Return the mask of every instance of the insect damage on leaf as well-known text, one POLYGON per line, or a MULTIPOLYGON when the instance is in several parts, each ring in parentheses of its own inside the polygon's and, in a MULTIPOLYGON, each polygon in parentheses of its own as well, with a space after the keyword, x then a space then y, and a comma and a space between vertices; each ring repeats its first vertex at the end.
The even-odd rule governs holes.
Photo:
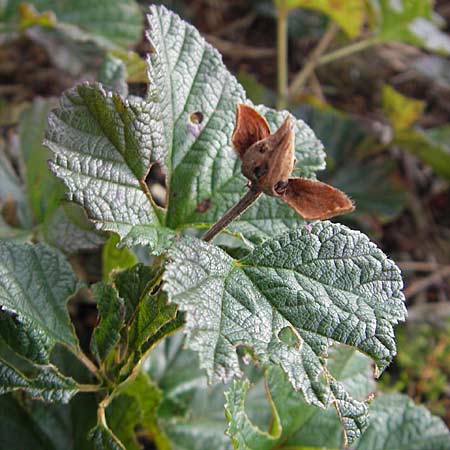
POLYGON ((232 137, 232 144, 242 162, 242 173, 250 182, 252 188, 261 191, 270 196, 279 197, 303 217, 309 220, 325 220, 341 214, 353 211, 354 206, 351 200, 341 191, 325 183, 304 178, 289 178, 295 166, 294 147, 295 136, 291 116, 287 117, 279 129, 272 135, 266 119, 250 106, 239 103, 236 114, 236 125, 232 137))

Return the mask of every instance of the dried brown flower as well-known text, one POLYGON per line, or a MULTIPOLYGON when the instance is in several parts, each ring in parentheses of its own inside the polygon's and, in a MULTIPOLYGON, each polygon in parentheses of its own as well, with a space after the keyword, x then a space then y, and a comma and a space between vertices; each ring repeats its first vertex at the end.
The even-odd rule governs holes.
POLYGON ((232 137, 232 144, 242 162, 242 172, 249 181, 253 190, 261 191, 270 196, 279 197, 306 219, 311 220, 324 220, 354 210, 354 206, 351 200, 341 191, 323 182, 304 178, 294 178, 290 177, 295 166, 295 136, 291 117, 289 115, 281 126, 275 133, 271 134, 269 126, 264 117, 251 107, 243 104, 239 104, 236 113, 236 125, 232 137))

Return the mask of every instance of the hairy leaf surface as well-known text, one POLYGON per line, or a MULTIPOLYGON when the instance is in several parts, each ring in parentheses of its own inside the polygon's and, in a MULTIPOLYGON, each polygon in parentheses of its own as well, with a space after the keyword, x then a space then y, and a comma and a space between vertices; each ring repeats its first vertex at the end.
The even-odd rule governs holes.
POLYGON ((381 396, 374 401, 370 409, 371 418, 369 427, 358 443, 356 449, 361 450, 448 450, 450 441, 450 433, 444 422, 439 418, 432 415, 424 406, 416 406, 409 397, 399 394, 390 394, 381 396))
POLYGON ((124 324, 125 312, 125 308, 123 300, 119 297, 118 293, 114 287, 105 283, 97 283, 92 288, 95 297, 97 301, 97 305, 99 314, 99 323, 94 330, 91 342, 91 350, 99 362, 103 361, 118 342, 120 338, 120 331, 124 324))
POLYGON ((52 349, 57 342, 63 343, 74 352, 78 353, 78 343, 66 309, 66 302, 78 289, 78 283, 68 263, 60 253, 43 244, 32 245, 9 242, 0 242, 0 304, 4 310, 15 316, 15 321, 20 324, 18 331, 25 333, 30 342, 27 345, 27 356, 34 355, 39 355, 39 362, 47 360, 52 349), (31 345, 37 347, 34 351, 28 348, 31 345))
POLYGON ((374 388, 374 380, 371 376, 370 359, 349 348, 334 348, 330 356, 328 368, 331 376, 335 378, 331 383, 333 405, 324 410, 307 405, 300 394, 292 391, 292 387, 279 367, 272 367, 267 371, 266 378, 267 392, 260 383, 250 390, 251 397, 248 393, 248 381, 236 380, 226 394, 226 407, 228 423, 227 433, 235 443, 235 448, 244 449, 255 449, 286 448, 342 448, 344 441, 344 431, 349 445, 353 442, 367 426, 367 405, 364 401, 374 388), (267 394, 270 408, 257 406, 267 394), (246 411, 249 411, 258 420, 258 424, 251 420, 246 411), (269 431, 262 431, 267 427, 270 422, 269 431), (340 386, 340 393, 336 389, 336 385, 340 386), (256 417, 254 409, 258 411, 256 417), (345 401, 339 399, 346 397, 345 401))
POLYGON ((170 253, 171 261, 165 273, 165 287, 171 301, 177 303, 180 309, 187 312, 187 345, 199 353, 201 364, 207 371, 210 380, 226 380, 241 373, 235 348, 239 345, 252 348, 256 358, 266 364, 277 364, 283 368, 295 389, 303 392, 308 402, 326 406, 330 393, 329 388, 323 383, 325 358, 331 341, 337 341, 356 348, 372 357, 381 371, 389 364, 396 352, 393 325, 404 319, 406 314, 400 273, 396 266, 362 234, 329 222, 321 222, 311 227, 303 227, 259 246, 243 261, 235 261, 220 249, 190 238, 182 239, 175 244, 170 253), (288 329, 296 342, 286 342, 281 333, 288 329))
POLYGON ((29 378, 13 367, 4 361, 0 360, 0 395, 17 390, 23 390, 31 395, 32 397, 41 399, 48 402, 59 402, 66 403, 78 392, 77 385, 74 380, 61 374, 53 366, 48 366, 40 369, 35 377, 29 378))
MULTIPOLYGON (((163 7, 152 7, 149 17, 150 28, 149 37, 154 50, 149 59, 149 73, 151 84, 148 101, 153 101, 156 97, 162 106, 167 159, 166 163, 170 193, 167 215, 167 225, 171 228, 191 226, 207 226, 213 223, 242 196, 245 190, 246 180, 241 174, 240 165, 231 144, 231 136, 235 123, 236 105, 246 101, 244 90, 225 67, 218 52, 200 36, 197 30, 163 7), (201 112, 200 124, 193 121, 191 114, 201 112)), ((301 219, 288 208, 271 198, 262 198, 252 209, 230 227, 234 231, 244 232, 247 238, 266 237, 286 230, 301 219)), ((295 120, 296 144, 296 154, 298 165, 306 176, 313 176, 315 171, 324 168, 324 155, 322 146, 305 122, 295 120)), ((278 113, 261 105, 257 110, 265 115, 273 130, 283 122, 287 112, 278 113)))
POLYGON ((84 84, 66 92, 61 101, 59 109, 50 114, 46 145, 55 153, 50 166, 55 174, 65 182, 69 192, 69 198, 84 206, 88 213, 99 229, 116 232, 128 245, 141 244, 148 244, 154 249, 158 248, 160 237, 166 233, 161 227, 159 215, 161 211, 154 205, 145 182, 145 178, 152 162, 160 160, 164 154, 164 138, 158 110, 153 103, 134 100, 124 100, 117 94, 107 94, 100 85, 84 84))

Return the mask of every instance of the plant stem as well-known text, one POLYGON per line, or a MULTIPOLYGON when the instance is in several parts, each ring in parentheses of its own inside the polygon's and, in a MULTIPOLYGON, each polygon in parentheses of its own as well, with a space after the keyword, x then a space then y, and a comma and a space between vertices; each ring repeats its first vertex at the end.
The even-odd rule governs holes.
POLYGON ((288 92, 288 33, 287 35, 288 28, 287 24, 288 12, 286 8, 279 7, 277 10, 277 61, 278 83, 278 92, 277 107, 280 109, 285 108, 287 104, 288 92))
POLYGON ((250 187, 244 196, 221 217, 208 231, 203 237, 203 241, 209 242, 213 240, 215 236, 234 220, 237 218, 255 202, 260 196, 262 192, 260 190, 250 187))
POLYGON ((77 389, 81 392, 97 392, 101 390, 103 388, 99 385, 81 384, 80 383, 77 387, 77 389))
POLYGON ((78 358, 89 370, 91 372, 100 380, 102 379, 99 373, 98 369, 92 361, 81 351, 75 354, 78 358))
POLYGON ((341 48, 329 53, 324 55, 318 59, 316 67, 327 64, 338 59, 363 50, 380 42, 378 40, 376 37, 371 37, 366 39, 362 40, 341 48))
POLYGON ((98 423, 102 425, 103 427, 108 428, 108 425, 107 425, 105 412, 107 407, 113 399, 114 393, 112 394, 107 396, 99 403, 97 413, 97 417, 98 423))
POLYGON ((331 22, 321 39, 309 56, 305 64, 295 77, 290 86, 288 94, 291 98, 296 92, 300 92, 309 77, 313 72, 321 55, 323 54, 331 43, 339 29, 338 25, 334 22, 331 22))

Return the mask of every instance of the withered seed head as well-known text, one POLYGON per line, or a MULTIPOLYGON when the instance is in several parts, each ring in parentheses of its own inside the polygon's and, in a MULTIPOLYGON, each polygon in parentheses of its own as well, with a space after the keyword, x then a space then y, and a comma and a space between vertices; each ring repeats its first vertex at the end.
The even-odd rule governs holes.
POLYGON ((232 138, 232 142, 242 161, 242 174, 251 181, 253 186, 274 197, 279 195, 275 187, 281 180, 286 183, 294 167, 294 135, 292 119, 289 115, 276 133, 271 134, 266 120, 253 109, 245 105, 238 105, 236 126, 232 138))
POLYGON ((238 104, 236 115, 236 125, 232 137, 232 144, 242 162, 242 173, 250 182, 252 188, 261 191, 270 196, 279 197, 306 219, 311 220, 324 220, 353 210, 354 206, 350 199, 341 191, 325 183, 303 178, 289 178, 296 164, 295 155, 295 137, 291 115, 287 117, 279 129, 274 133, 270 135, 270 129, 266 119, 250 106, 238 104))

